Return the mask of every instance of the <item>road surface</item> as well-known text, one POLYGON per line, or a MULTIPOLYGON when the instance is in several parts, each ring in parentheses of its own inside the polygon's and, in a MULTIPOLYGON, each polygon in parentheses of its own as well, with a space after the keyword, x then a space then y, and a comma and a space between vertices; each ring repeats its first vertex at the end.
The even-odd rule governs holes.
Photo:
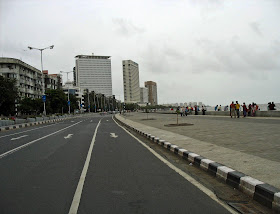
POLYGON ((20 213, 60 214, 65 213, 101 213, 177 213, 231 213, 225 206, 210 197, 157 157, 123 129, 116 124, 111 116, 92 115, 88 117, 76 118, 46 125, 42 125, 13 130, 0 133, 0 214, 9 213, 15 214, 20 213))

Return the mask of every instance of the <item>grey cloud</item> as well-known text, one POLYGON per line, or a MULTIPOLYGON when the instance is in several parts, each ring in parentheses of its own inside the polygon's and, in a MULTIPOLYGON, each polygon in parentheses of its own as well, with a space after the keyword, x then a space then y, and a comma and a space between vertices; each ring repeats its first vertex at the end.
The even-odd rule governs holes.
POLYGON ((115 26, 115 28, 116 32, 122 35, 129 36, 131 36, 137 34, 141 34, 145 32, 145 29, 136 26, 130 21, 120 18, 115 18, 112 20, 115 26))
POLYGON ((256 22, 253 22, 249 24, 251 28, 257 35, 262 36, 263 34, 260 29, 260 24, 256 22))
POLYGON ((280 54, 279 52, 276 54, 272 47, 274 43, 271 43, 271 45, 263 47, 258 47, 258 45, 247 44, 238 41, 238 39, 234 39, 234 42, 230 41, 229 42, 213 41, 208 40, 204 39, 205 40, 197 40, 196 42, 199 53, 195 54, 195 52, 189 53, 188 57, 190 60, 191 69, 195 72, 201 72, 210 71, 235 73, 239 75, 242 73, 248 74, 250 76, 258 77, 259 74, 262 79, 262 72, 267 72, 279 70, 280 64, 279 60, 280 54))

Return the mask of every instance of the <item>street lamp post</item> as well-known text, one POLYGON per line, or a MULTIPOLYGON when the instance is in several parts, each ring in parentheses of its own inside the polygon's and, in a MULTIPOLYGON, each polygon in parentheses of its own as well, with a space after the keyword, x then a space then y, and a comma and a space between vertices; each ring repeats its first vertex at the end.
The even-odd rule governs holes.
MULTIPOLYGON (((32 49, 39 50, 41 53, 41 65, 42 79, 43 87, 42 92, 44 96, 45 94, 45 86, 44 82, 43 67, 43 61, 42 54, 43 50, 48 49, 53 49, 54 47, 54 45, 49 46, 44 48, 36 48, 28 46, 28 47, 31 51, 32 49)), ((44 110, 43 114, 46 115, 46 110, 45 101, 44 103, 44 110)))
MULTIPOLYGON (((68 107, 68 111, 69 115, 71 112, 70 113, 71 108, 70 107, 70 103, 69 90, 69 84, 68 85, 68 103, 67 101, 68 107)), ((67 81, 69 82, 68 75, 68 74, 72 72, 73 71, 66 72, 60 71, 60 73, 66 73, 67 75, 67 81)))

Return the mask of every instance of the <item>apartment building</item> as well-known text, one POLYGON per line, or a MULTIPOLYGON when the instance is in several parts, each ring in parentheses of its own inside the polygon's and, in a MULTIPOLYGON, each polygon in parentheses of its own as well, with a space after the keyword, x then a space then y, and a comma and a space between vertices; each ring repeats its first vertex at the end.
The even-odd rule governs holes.
POLYGON ((29 65, 18 59, 12 58, 8 58, 0 57, 0 75, 1 75, 7 78, 13 78, 17 80, 17 86, 19 90, 19 94, 21 98, 27 97, 34 98, 41 98, 41 96, 43 92, 43 75, 40 70, 36 69, 36 68, 29 65))
POLYGON ((137 63, 131 60, 124 60, 122 61, 123 69, 123 77, 124 97, 124 102, 127 103, 139 103, 140 101, 140 96, 139 77, 139 67, 137 63))

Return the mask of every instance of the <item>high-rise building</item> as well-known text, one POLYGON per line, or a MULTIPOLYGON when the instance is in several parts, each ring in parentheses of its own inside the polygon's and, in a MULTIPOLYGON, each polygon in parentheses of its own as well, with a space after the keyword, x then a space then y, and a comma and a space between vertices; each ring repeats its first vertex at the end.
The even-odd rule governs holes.
POLYGON ((156 105, 158 104, 157 95, 157 86, 156 82, 150 81, 146 81, 145 83, 145 87, 148 88, 148 100, 151 105, 156 105))
POLYGON ((103 94, 106 96, 112 96, 112 86, 111 65, 111 61, 110 56, 106 56, 84 55, 78 55, 75 57, 76 59, 75 74, 75 78, 74 78, 76 85, 77 86, 81 88, 81 90, 87 89, 90 91, 95 91, 95 93, 98 93, 103 94))
POLYGON ((140 87, 140 103, 147 104, 148 102, 148 88, 142 87, 140 87))
POLYGON ((123 67, 123 77, 124 95, 124 99, 125 103, 139 103, 140 101, 140 96, 139 77, 139 67, 137 63, 132 61, 133 60, 124 60, 122 61, 123 67))

